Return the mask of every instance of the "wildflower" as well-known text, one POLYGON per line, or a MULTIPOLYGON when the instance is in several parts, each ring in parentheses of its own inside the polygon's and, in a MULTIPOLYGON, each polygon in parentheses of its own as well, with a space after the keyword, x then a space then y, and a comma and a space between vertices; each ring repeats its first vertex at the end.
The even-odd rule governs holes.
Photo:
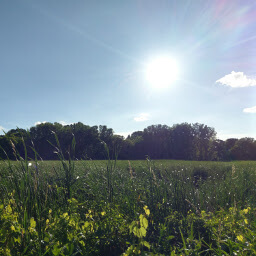
POLYGON ((67 212, 63 214, 64 219, 65 218, 69 215, 68 214, 67 212))
POLYGON ((243 211, 246 215, 250 210, 251 208, 249 206, 248 208, 243 210, 243 211))
POLYGON ((144 206, 143 208, 147 216, 151 215, 150 214, 150 209, 149 211, 148 206, 144 206))
POLYGON ((101 215, 103 216, 107 213, 104 211, 100 213, 102 214, 101 215))
POLYGON ((92 218, 93 217, 91 213, 93 212, 90 210, 89 209, 88 214, 86 214, 87 219, 88 218, 92 218))
POLYGON ((246 219, 244 219, 245 224, 248 224, 248 220, 246 219))
POLYGON ((244 237, 242 235, 238 235, 237 238, 237 240, 243 242, 244 241, 244 237))

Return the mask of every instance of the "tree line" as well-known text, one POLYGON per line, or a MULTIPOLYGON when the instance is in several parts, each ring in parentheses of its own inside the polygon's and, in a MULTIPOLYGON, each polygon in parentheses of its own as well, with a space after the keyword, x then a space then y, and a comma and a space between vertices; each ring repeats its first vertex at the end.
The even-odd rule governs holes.
POLYGON ((105 125, 95 126, 86 125, 80 122, 68 125, 63 125, 57 122, 53 123, 47 122, 34 126, 27 130, 23 129, 13 129, 0 136, 0 158, 15 160, 18 151, 21 157, 25 157, 25 154, 32 159, 36 157, 45 160, 55 160, 59 158, 56 153, 60 150, 66 158, 73 157, 77 159, 102 159, 119 157, 117 159, 144 159, 149 156, 152 159, 207 160, 218 161, 241 160, 256 160, 256 141, 252 138, 247 137, 239 139, 231 138, 224 141, 216 138, 216 133, 215 129, 206 125, 197 123, 192 124, 186 123, 176 124, 171 127, 159 124, 149 126, 142 131, 138 131, 134 132, 126 138, 119 135, 115 135, 113 129, 109 128, 105 125), (71 151, 71 144, 75 137, 75 156, 71 151))

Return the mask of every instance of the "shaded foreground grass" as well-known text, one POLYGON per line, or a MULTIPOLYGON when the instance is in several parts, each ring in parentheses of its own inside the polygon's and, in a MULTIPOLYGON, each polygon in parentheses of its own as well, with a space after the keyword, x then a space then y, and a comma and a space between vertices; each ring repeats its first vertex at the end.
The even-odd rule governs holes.
POLYGON ((21 159, 15 162, 0 162, 0 255, 161 255, 233 255, 256 255, 256 224, 255 220, 256 196, 256 162, 198 162, 165 160, 153 161, 149 159, 141 161, 65 161, 62 157, 59 161, 35 161, 31 162, 21 159))

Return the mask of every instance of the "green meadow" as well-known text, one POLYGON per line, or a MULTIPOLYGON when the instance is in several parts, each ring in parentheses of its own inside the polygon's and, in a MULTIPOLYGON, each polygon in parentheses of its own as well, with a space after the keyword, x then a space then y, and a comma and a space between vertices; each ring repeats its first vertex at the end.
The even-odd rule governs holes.
POLYGON ((256 255, 256 220, 255 216, 256 202, 256 162, 208 162, 163 160, 120 161, 116 160, 97 161, 87 160, 83 161, 73 160, 64 160, 59 152, 60 161, 30 161, 20 158, 16 161, 0 161, 0 255, 256 255))
POLYGON ((203 256, 256 256, 256 13, 256 0, 122 0, 97 1, 77 0, 0 0, 0 173, 0 256, 203 256))

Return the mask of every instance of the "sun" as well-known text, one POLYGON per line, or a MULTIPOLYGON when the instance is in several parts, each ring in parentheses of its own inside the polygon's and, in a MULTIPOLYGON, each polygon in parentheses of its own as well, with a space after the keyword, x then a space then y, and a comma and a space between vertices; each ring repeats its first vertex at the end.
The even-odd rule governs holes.
POLYGON ((174 81, 178 79, 178 65, 176 60, 168 56, 161 56, 155 58, 148 62, 148 63, 145 68, 145 77, 148 83, 149 82, 153 87, 158 88, 168 88, 174 81))

